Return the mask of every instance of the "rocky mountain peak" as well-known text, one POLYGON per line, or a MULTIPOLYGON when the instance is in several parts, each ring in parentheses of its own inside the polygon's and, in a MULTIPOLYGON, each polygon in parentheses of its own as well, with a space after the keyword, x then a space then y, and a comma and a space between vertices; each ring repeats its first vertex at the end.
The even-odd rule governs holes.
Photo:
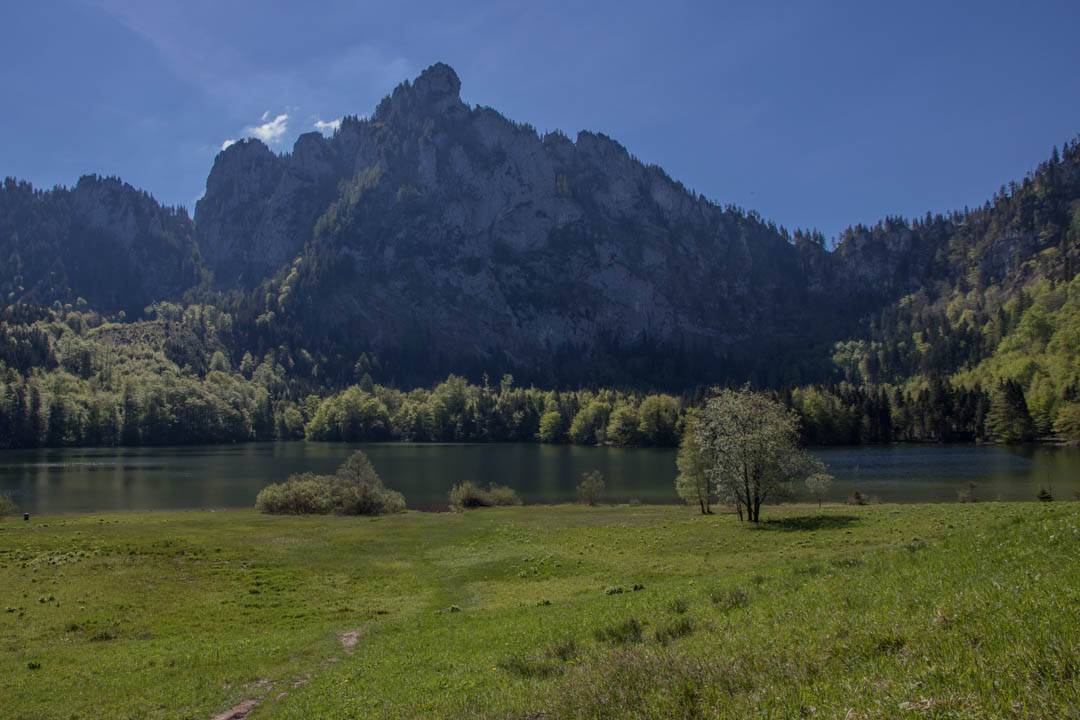
POLYGON ((431 115, 438 115, 468 110, 460 98, 461 83, 457 74, 449 65, 440 62, 427 67, 413 82, 406 81, 397 86, 391 95, 382 101, 375 112, 375 118, 381 120, 389 120, 401 115, 416 113, 431 115))
POLYGON ((428 67, 417 77, 413 83, 414 90, 423 96, 435 98, 445 96, 455 99, 459 99, 461 83, 457 73, 447 64, 439 62, 428 67))

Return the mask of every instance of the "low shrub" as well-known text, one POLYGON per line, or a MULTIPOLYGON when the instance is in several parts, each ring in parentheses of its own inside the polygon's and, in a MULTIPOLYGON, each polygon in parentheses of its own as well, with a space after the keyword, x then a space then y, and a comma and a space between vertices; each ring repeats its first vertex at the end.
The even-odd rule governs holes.
POLYGON ((969 482, 967 489, 958 492, 958 501, 962 503, 975 503, 977 500, 975 493, 976 484, 973 482, 969 482))
POLYGON ((710 595, 711 602, 723 611, 729 611, 747 606, 750 600, 749 595, 746 591, 740 588, 736 588, 725 591, 715 590, 710 595))
POLYGON ((856 489, 849 497, 846 502, 849 505, 866 505, 868 502, 867 498, 863 495, 856 489))
POLYGON ((571 638, 559 642, 553 645, 546 651, 546 655, 551 658, 563 662, 567 662, 575 658, 579 652, 579 648, 576 641, 571 638))
POLYGON ((452 487, 449 493, 449 503, 452 508, 460 510, 486 507, 522 505, 522 501, 515 491, 509 487, 492 484, 486 489, 470 481, 466 481, 452 487))
POLYGON ((817 563, 809 563, 809 564, 797 566, 794 570, 794 574, 798 576, 818 576, 824 571, 824 567, 817 563))
POLYGON ((488 489, 488 493, 492 501, 492 504, 496 506, 510 506, 521 505, 522 501, 514 489, 507 486, 491 484, 488 489))
POLYGON ((498 668, 513 675, 524 678, 546 678, 561 672, 563 668, 557 663, 565 663, 577 657, 579 650, 576 640, 568 639, 553 645, 539 655, 532 655, 516 654, 496 664, 498 668))
POLYGON ((549 660, 516 654, 498 663, 497 667, 505 672, 524 678, 544 678, 549 677, 559 672, 559 667, 549 660))
POLYGON ((256 509, 266 514, 311 514, 378 515, 399 512, 405 510, 405 499, 401 493, 386 488, 364 453, 358 450, 342 464, 334 475, 318 475, 307 473, 290 476, 286 482, 268 485, 256 497, 256 509))
POLYGON ((290 476, 285 482, 266 486, 257 496, 255 506, 258 511, 269 514, 327 514, 332 511, 333 505, 330 489, 331 484, 328 476, 319 476, 309 473, 290 476))
POLYGON ((602 664, 583 666, 567 673, 552 690, 553 704, 550 710, 550 717, 569 718, 701 718, 718 716, 717 708, 726 706, 733 695, 749 692, 754 686, 755 677, 751 662, 743 665, 703 661, 682 655, 664 646, 649 644, 615 650, 602 664))
POLYGON ((630 618, 625 621, 595 631, 594 636, 597 641, 615 644, 625 644, 641 642, 643 635, 644 625, 635 618, 630 618))
POLYGON ((689 608, 688 602, 682 598, 677 598, 670 603, 669 602, 668 609, 672 612, 678 614, 685 614, 689 608))
POLYGON ((925 540, 920 538, 914 538, 903 546, 911 553, 915 553, 924 550, 929 547, 929 543, 925 540))
POLYGON ((656 641, 662 644, 666 644, 674 640, 690 635, 694 630, 692 621, 686 617, 681 617, 670 623, 662 626, 656 629, 654 633, 654 637, 656 641))
POLYGON ((852 568, 859 567, 865 563, 862 559, 855 557, 842 557, 832 559, 829 561, 832 566, 839 568, 852 568))
POLYGON ((449 502, 451 507, 458 509, 463 509, 479 507, 486 507, 491 505, 490 497, 484 489, 470 481, 466 481, 452 487, 449 493, 449 502))
POLYGON ((903 637, 891 632, 872 636, 870 641, 873 654, 888 655, 893 655, 900 651, 904 648, 906 641, 903 637))

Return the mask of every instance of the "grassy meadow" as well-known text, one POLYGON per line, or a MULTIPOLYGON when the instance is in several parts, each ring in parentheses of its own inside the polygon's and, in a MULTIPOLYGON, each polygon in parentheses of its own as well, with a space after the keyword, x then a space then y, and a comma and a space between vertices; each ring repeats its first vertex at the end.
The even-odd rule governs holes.
POLYGON ((0 718, 215 718, 462 718, 1059 718, 1080 717, 1080 502, 1045 503, 769 507, 762 527, 743 526, 727 513, 704 517, 677 506, 513 507, 454 513, 407 513, 379 518, 262 516, 252 511, 150 512, 6 519, 0 523, 0 718))

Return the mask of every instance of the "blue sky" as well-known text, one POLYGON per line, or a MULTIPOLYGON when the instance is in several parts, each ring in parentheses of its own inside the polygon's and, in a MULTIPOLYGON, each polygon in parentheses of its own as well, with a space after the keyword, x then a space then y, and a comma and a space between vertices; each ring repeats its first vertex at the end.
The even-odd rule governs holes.
POLYGON ((287 151, 298 134, 347 113, 365 115, 398 83, 439 60, 458 70, 466 102, 488 105, 542 130, 601 130, 711 199, 742 205, 790 227, 817 227, 831 237, 850 224, 979 204, 1010 179, 1018 179, 1057 145, 1080 132, 1080 2, 1048 2, 605 2, 460 3, 323 0, 317 3, 213 0, 43 0, 5 3, 0 30, 6 61, 0 65, 0 174, 29 179, 37 185, 71 184, 83 173, 116 174, 168 203, 194 206, 216 153, 228 139, 261 134, 276 151, 287 151))

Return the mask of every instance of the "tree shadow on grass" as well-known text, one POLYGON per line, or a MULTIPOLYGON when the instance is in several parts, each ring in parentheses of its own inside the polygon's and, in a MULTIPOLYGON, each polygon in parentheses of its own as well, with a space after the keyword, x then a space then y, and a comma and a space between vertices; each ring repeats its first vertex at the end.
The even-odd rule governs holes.
POLYGON ((758 529, 766 530, 793 531, 823 530, 845 528, 857 522, 858 517, 849 515, 809 515, 765 520, 758 525, 758 529))

